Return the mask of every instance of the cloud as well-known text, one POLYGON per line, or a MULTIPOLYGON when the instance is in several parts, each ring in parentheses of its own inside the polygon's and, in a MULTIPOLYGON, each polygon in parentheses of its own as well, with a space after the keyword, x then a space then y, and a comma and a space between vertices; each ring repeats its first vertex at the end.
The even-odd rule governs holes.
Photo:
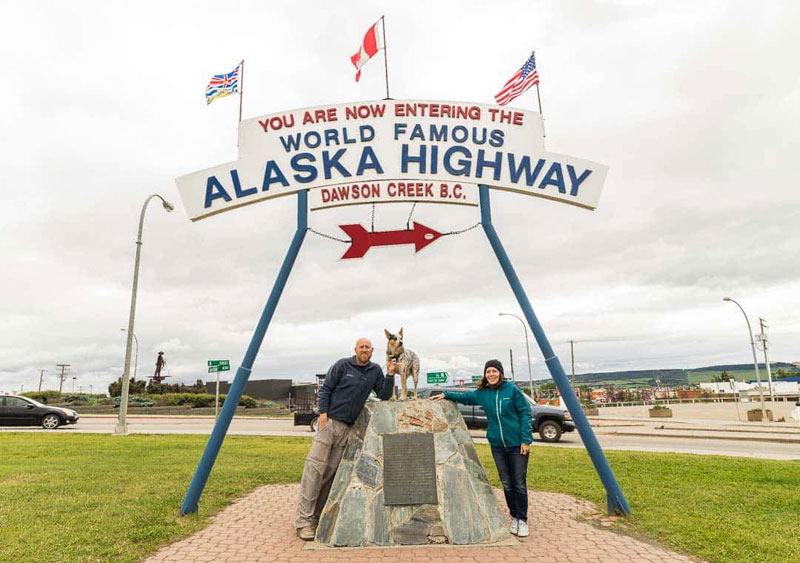
MULTIPOLYGON (((798 43, 793 25, 800 7, 787 1, 763 5, 700 3, 659 4, 570 2, 538 5, 516 1, 494 12, 481 2, 442 2, 430 5, 422 20, 413 6, 386 5, 391 97, 488 101, 534 47, 538 57, 548 150, 581 156, 610 166, 599 208, 592 212, 513 194, 492 191, 492 218, 537 314, 563 364, 576 340, 576 370, 650 369, 748 361, 749 344, 740 312, 720 300, 727 293, 743 302, 752 322, 760 315, 770 321, 771 359, 797 361, 799 289, 798 172, 800 85, 791 71, 798 43)), ((281 198, 195 223, 186 220, 173 182, 176 176, 236 158, 236 99, 221 100, 206 108, 202 93, 209 77, 246 58, 244 117, 319 104, 384 97, 382 59, 371 61, 356 85, 349 58, 375 14, 373 2, 353 2, 346 14, 324 3, 286 5, 143 2, 134 8, 92 1, 69 9, 42 3, 21 4, 0 25, 0 47, 7 53, 6 68, 20 80, 0 94, 3 166, 0 195, 0 253, 4 265, 0 289, 0 391, 34 387, 45 367, 45 386, 55 386, 55 363, 69 363, 78 386, 103 388, 121 373, 139 215, 146 196, 159 192, 177 207, 168 214, 154 201, 145 215, 135 330, 140 343, 140 371, 149 372, 155 350, 166 350, 173 381, 207 378, 207 359, 231 359, 232 375, 244 354, 294 233, 295 199, 281 198), (219 36, 217 30, 236 27, 238 33, 219 36)), ((371 336, 381 357, 384 329, 404 327, 408 343, 423 359, 423 369, 467 376, 491 356, 505 360, 513 348, 517 375, 527 373, 524 334, 518 322, 496 314, 521 311, 480 228, 442 238, 418 254, 407 247, 372 249, 363 260, 341 261, 346 245, 308 233, 254 366, 253 376, 310 380, 351 349, 358 335, 371 336)), ((413 219, 443 232, 464 229, 479 221, 478 209, 418 205, 413 219)), ((310 227, 337 236, 340 224, 372 222, 369 206, 310 213, 310 227)), ((377 207, 374 224, 380 230, 405 228, 410 204, 377 207)), ((548 375, 538 348, 529 334, 534 376, 548 375)), ((535 92, 519 100, 520 107, 537 108, 535 92)))

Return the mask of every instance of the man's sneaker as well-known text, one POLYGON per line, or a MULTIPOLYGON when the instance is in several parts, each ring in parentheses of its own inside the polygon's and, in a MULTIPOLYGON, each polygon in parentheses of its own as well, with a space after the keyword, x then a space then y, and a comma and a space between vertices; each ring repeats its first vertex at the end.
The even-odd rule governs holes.
POLYGON ((523 520, 519 520, 518 523, 518 528, 517 533, 518 537, 528 537, 529 535, 529 528, 527 522, 523 520))
POLYGON ((519 533, 518 532, 519 520, 516 518, 512 518, 511 524, 509 529, 510 533, 515 535, 519 533))
POLYGON ((301 540, 306 541, 313 541, 315 537, 315 531, 314 527, 310 526, 305 526, 305 527, 297 529, 297 535, 301 540))

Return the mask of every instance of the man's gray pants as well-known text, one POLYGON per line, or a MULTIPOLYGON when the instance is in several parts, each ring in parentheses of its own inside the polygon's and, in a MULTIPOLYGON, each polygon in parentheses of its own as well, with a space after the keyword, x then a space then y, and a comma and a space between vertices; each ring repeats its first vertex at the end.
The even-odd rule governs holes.
POLYGON ((343 454, 351 426, 337 420, 329 419, 323 429, 318 432, 313 439, 311 449, 306 459, 299 491, 296 509, 295 529, 299 529, 308 526, 316 525, 327 500, 334 477, 343 454))

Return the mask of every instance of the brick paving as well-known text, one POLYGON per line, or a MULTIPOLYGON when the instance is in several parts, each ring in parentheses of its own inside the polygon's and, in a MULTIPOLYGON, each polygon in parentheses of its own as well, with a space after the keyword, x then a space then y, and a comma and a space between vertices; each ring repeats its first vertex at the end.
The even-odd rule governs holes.
MULTIPOLYGON (((180 562, 246 563, 259 562, 314 563, 319 562, 375 563, 473 563, 502 561, 508 563, 541 562, 591 563, 642 562, 689 562, 697 560, 607 529, 614 521, 599 514, 594 504, 562 494, 541 492, 530 492, 530 537, 511 541, 512 545, 480 547, 476 546, 386 547, 364 548, 317 548, 298 539, 293 528, 294 508, 298 485, 266 485, 236 502, 211 519, 209 525, 189 538, 164 546, 155 554, 147 559, 145 563, 180 562)), ((501 491, 496 491, 501 506, 505 506, 501 491)))

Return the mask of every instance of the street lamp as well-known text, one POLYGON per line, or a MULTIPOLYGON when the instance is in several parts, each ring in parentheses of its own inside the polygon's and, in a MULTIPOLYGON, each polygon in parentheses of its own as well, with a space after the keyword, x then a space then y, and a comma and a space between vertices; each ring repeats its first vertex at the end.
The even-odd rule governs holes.
POLYGON ((528 364, 529 378, 529 386, 531 398, 534 396, 533 389, 533 384, 531 367, 530 356, 529 343, 528 338, 527 327, 524 321, 518 316, 514 314, 504 313, 498 313, 499 316, 511 316, 515 318, 520 321, 523 326, 525 337, 527 357, 528 364))
POLYGON ((732 302, 738 306, 744 316, 746 321, 752 350, 754 365, 758 387, 759 394, 762 414, 762 421, 767 421, 766 410, 765 410, 763 393, 761 387, 760 375, 753 336, 749 320, 742 306, 735 300, 729 297, 724 297, 722 301, 732 302))
POLYGON ((149 201, 155 197, 160 199, 165 210, 170 213, 175 207, 158 194, 153 194, 146 199, 142 207, 139 220, 138 233, 136 244, 135 262, 127 336, 125 362, 121 390, 120 410, 114 435, 127 435, 127 425, 126 421, 129 389, 131 352, 133 340, 135 311, 138 282, 138 276, 142 242, 142 234, 145 214, 149 201))
MULTIPOLYGON (((135 357, 134 364, 134 375, 133 379, 136 379, 138 372, 138 357, 139 347, 138 340, 134 331, 133 337, 136 347, 135 357)), ((120 331, 126 332, 126 328, 121 328, 120 331)))

